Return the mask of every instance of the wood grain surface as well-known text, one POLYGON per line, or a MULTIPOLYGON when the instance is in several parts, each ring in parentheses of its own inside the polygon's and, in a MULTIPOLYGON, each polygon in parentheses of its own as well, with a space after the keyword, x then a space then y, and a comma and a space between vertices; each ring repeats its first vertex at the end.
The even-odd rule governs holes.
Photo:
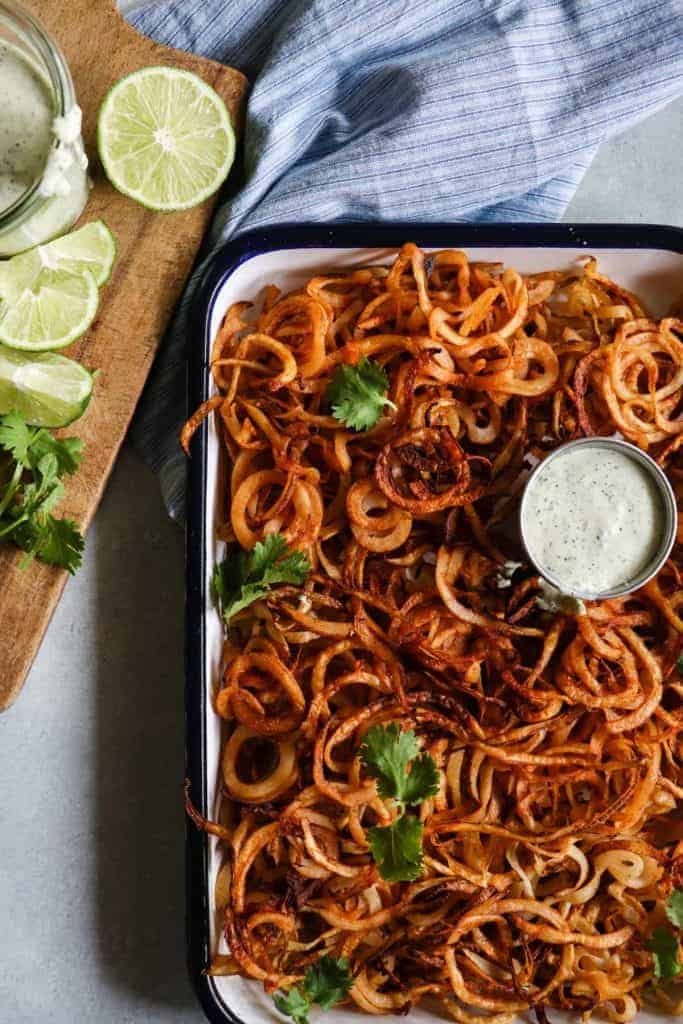
MULTIPOLYGON (((118 254, 112 278, 102 293, 97 321, 86 335, 64 353, 99 371, 93 399, 84 417, 64 433, 76 433, 85 441, 85 456, 79 473, 68 480, 68 493, 61 509, 86 529, 94 514, 149 371, 156 350, 189 273, 209 219, 215 198, 195 209, 174 214, 153 214, 117 192, 108 183, 97 160, 95 133, 99 105, 113 83, 126 73, 153 64, 178 66, 197 73, 221 94, 239 131, 247 83, 240 72, 206 59, 156 44, 125 23, 109 0, 23 0, 25 6, 41 21, 66 54, 84 116, 84 138, 94 185, 82 222, 102 217, 116 237, 118 254)), ((67 573, 35 562, 25 571, 19 570, 20 554, 8 546, 0 547, 0 711, 9 707, 18 695, 63 588, 67 573)), ((55 679, 54 699, 59 700, 59 679, 55 679)))

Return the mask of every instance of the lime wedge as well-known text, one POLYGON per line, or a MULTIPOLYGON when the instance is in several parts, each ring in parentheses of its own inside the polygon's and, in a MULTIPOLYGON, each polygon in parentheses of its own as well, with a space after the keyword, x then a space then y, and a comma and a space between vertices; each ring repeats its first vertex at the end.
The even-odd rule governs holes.
POLYGON ((115 84, 105 98, 99 113, 98 128, 98 149, 105 172, 115 188, 153 210, 164 211, 182 210, 197 205, 217 190, 227 176, 234 158, 235 139, 230 117, 224 103, 214 90, 193 73, 170 67, 148 67, 132 73, 115 84))
POLYGON ((0 415, 15 409, 30 425, 53 428, 66 426, 82 415, 91 399, 93 387, 93 375, 78 363, 58 354, 51 353, 27 354, 0 346, 0 415))
POLYGON ((98 220, 53 241, 39 246, 0 263, 0 296, 10 303, 15 303, 23 291, 32 288, 41 273, 45 269, 65 271, 74 274, 79 274, 86 270, 91 272, 98 286, 102 286, 109 278, 116 253, 116 246, 113 236, 103 221, 98 220))
POLYGON ((0 342, 12 348, 37 352, 64 347, 82 335, 93 321, 97 312, 99 296, 98 288, 92 273, 87 270, 74 274, 64 270, 54 270, 43 268, 29 286, 8 300, 3 296, 0 300, 0 342))

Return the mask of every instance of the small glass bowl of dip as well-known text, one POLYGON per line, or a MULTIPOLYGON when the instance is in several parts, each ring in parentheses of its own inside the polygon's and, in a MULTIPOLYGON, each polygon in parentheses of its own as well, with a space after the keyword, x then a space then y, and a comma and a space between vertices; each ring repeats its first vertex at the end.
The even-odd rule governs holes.
POLYGON ((529 560, 546 580, 563 595, 584 600, 602 600, 624 596, 638 589, 656 575, 668 558, 675 540, 677 527, 677 508, 675 496, 666 475, 652 458, 636 446, 617 438, 589 437, 570 442, 555 450, 534 468, 526 484, 519 510, 521 538, 529 560))
POLYGON ((81 134, 81 116, 68 66, 57 44, 40 24, 18 3, 0 0, 0 258, 8 257, 68 231, 86 206, 89 188, 86 159, 81 134))

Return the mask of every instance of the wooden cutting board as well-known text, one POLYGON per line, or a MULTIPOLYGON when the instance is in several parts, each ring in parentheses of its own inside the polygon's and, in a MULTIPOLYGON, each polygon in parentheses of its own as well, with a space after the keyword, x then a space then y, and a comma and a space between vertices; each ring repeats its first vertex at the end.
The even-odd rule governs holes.
MULTIPOLYGON (((209 60, 163 46, 143 37, 123 21, 110 0, 22 0, 60 44, 70 66, 84 120, 84 136, 94 187, 82 221, 103 218, 116 237, 118 254, 112 278, 102 293, 97 321, 85 337, 66 350, 66 354, 100 371, 93 399, 84 417, 65 433, 76 433, 85 441, 85 457, 77 475, 69 479, 63 510, 85 529, 91 521, 127 429, 159 343, 192 266, 216 199, 190 211, 174 214, 153 214, 115 191, 108 183, 97 160, 95 133, 98 109, 110 86, 124 74, 148 65, 173 65, 195 72, 215 88, 225 101, 238 129, 247 85, 242 73, 209 60)), ((66 573, 35 562, 26 572, 19 569, 20 554, 4 545, 0 549, 0 711, 9 707, 18 695, 67 578, 66 573)), ((59 679, 55 680, 55 699, 59 699, 59 679)))

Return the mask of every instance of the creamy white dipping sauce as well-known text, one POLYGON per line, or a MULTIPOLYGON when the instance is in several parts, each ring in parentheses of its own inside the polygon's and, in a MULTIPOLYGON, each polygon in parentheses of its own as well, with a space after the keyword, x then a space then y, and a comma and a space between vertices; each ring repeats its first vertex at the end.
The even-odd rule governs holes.
POLYGON ((621 587, 636 579, 652 562, 660 546, 665 519, 665 510, 659 489, 646 468, 625 450, 583 444, 568 448, 541 466, 529 483, 523 504, 523 531, 529 553, 537 565, 567 590, 585 594, 597 594, 621 587))
POLYGON ((550 612, 554 614, 577 615, 586 615, 586 606, 582 600, 566 594, 546 581, 543 577, 539 577, 539 593, 536 599, 536 604, 541 610, 550 612))
POLYGON ((2 99, 0 117, 0 212, 9 207, 39 180, 44 170, 52 143, 52 124, 55 113, 49 84, 38 68, 16 48, 0 40, 0 95, 2 99))
POLYGON ((31 57, 7 41, 0 39, 0 257, 9 256, 61 234, 70 228, 84 208, 88 195, 87 161, 81 137, 81 111, 74 103, 59 116, 49 77, 31 57), (2 214, 37 185, 37 201, 24 213, 13 209, 6 224, 2 224, 2 214))

